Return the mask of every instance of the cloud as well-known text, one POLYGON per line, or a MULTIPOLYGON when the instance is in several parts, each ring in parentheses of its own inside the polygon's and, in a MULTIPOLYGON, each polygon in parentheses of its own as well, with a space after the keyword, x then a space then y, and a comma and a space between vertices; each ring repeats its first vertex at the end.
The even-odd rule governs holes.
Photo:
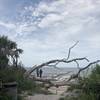
POLYGON ((58 22, 62 20, 62 17, 56 14, 48 14, 39 24, 38 26, 41 28, 50 27, 48 26, 53 25, 56 24, 54 25, 58 24, 55 22, 58 22))
POLYGON ((3 22, 4 21, 0 21, 0 26, 10 29, 14 29, 16 27, 15 24, 3 22))
POLYGON ((95 0, 97 1, 91 0, 51 0, 53 1, 45 0, 41 0, 40 2, 33 5, 31 4, 23 6, 19 12, 19 16, 17 13, 16 15, 17 21, 8 20, 7 24, 5 21, 0 20, 0 28, 1 26, 5 29, 6 27, 7 31, 6 33, 11 39, 16 40, 20 47, 24 49, 25 52, 22 58, 26 66, 27 65, 32 65, 33 62, 39 63, 41 60, 41 62, 47 60, 55 58, 60 58, 66 55, 68 48, 71 45, 79 39, 80 43, 74 50, 72 56, 73 54, 73 57, 79 56, 78 57, 86 55, 87 56, 91 56, 91 60, 92 59, 94 59, 98 58, 94 55, 92 57, 91 54, 99 54, 98 53, 99 48, 100 50, 100 44, 99 46, 100 38, 99 40, 100 34, 100 27, 99 29, 100 23, 100 9, 99 11, 100 5, 100 0, 95 0), (32 60, 27 62, 27 58, 32 60))

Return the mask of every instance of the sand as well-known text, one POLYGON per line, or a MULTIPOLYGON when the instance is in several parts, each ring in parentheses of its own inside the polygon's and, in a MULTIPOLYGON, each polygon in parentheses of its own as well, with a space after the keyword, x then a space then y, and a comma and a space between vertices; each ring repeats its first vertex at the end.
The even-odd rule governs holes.
POLYGON ((48 90, 54 94, 50 95, 52 94, 48 95, 40 94, 36 94, 33 96, 29 96, 25 99, 28 100, 59 100, 59 98, 63 96, 61 95, 66 91, 67 87, 68 86, 62 86, 58 88, 54 87, 52 87, 48 90))
POLYGON ((27 100, 59 100, 60 96, 58 95, 48 95, 38 94, 40 95, 28 96, 27 100))

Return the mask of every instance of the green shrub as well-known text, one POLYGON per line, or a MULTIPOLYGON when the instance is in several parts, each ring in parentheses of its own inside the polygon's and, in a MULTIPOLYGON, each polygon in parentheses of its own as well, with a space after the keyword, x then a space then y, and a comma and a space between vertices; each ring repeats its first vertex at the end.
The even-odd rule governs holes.
POLYGON ((79 85, 74 85, 69 88, 69 92, 70 90, 71 92, 76 89, 78 89, 80 91, 77 96, 78 97, 72 96, 67 96, 62 100, 100 100, 100 65, 97 64, 96 67, 95 65, 91 72, 88 76, 88 77, 83 76, 81 80, 79 80, 79 85))
POLYGON ((24 68, 18 68, 8 67, 10 68, 6 68, 2 70, 0 70, 0 79, 1 79, 3 83, 9 82, 13 82, 16 81, 18 85, 18 92, 25 91, 29 91, 36 92, 41 89, 39 88, 42 86, 39 86, 32 80, 24 78, 24 72, 25 72, 24 68))
POLYGON ((65 100, 62 96, 59 100, 65 100))

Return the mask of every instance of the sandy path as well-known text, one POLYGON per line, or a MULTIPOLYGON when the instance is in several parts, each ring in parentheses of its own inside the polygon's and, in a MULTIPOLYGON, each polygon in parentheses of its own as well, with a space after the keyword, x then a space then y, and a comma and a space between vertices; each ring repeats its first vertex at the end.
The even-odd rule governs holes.
POLYGON ((49 88, 48 90, 52 93, 59 95, 63 94, 67 89, 68 86, 60 86, 59 88, 53 87, 49 88))
POLYGON ((60 95, 65 92, 67 87, 65 86, 63 86, 58 88, 52 87, 48 90, 50 91, 55 94, 53 95, 49 95, 37 94, 33 96, 28 96, 26 100, 60 100, 58 99, 62 96, 60 95))
POLYGON ((58 95, 45 95, 39 94, 41 95, 30 96, 26 99, 28 100, 57 100, 61 97, 58 95))

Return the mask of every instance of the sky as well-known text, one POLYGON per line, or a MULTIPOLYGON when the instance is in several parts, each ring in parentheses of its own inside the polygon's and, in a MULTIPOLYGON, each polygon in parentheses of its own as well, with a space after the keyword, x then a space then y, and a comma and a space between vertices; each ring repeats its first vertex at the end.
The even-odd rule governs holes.
POLYGON ((24 51, 20 58, 20 59, 26 67, 30 67, 34 65, 35 64, 40 64, 49 60, 56 59, 67 58, 68 48, 71 46, 77 41, 79 41, 78 45, 74 48, 73 49, 71 53, 70 59, 78 57, 86 57, 92 61, 99 59, 100 59, 100 0, 0 0, 0 35, 5 35, 9 37, 9 38, 17 43, 19 48, 22 48, 24 51))

